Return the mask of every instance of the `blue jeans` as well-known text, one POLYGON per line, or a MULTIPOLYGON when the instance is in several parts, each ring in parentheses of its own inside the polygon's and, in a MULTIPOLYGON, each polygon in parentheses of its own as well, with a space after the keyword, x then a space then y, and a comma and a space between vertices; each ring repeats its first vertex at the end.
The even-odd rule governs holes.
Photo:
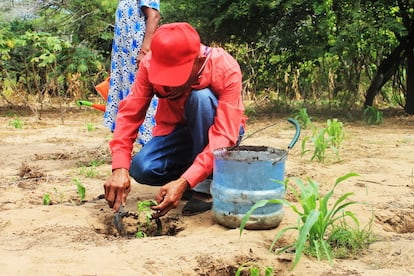
MULTIPOLYGON (((161 186, 180 177, 193 162, 195 158, 205 147, 208 143, 208 132, 213 123, 218 103, 217 99, 209 88, 193 91, 190 96, 185 105, 185 114, 188 124, 177 126, 172 133, 164 136, 156 136, 146 143, 142 148, 132 159, 130 169, 130 175, 139 183, 157 186, 161 186)), ((245 132, 241 126, 241 128, 241 135, 245 132)))

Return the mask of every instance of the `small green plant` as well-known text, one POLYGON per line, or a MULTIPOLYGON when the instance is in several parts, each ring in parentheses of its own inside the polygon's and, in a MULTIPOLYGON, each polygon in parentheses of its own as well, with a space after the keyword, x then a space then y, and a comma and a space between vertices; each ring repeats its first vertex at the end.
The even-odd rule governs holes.
POLYGON ((45 193, 43 196, 43 205, 49 205, 51 204, 51 200, 50 195, 49 193, 45 193))
MULTIPOLYGON (((143 214, 145 222, 142 224, 139 220, 138 223, 138 227, 136 235, 136 238, 143 238, 147 236, 146 232, 144 231, 142 226, 144 226, 144 228, 148 228, 152 219, 152 213, 154 212, 151 208, 151 206, 156 206, 157 202, 154 200, 145 200, 143 201, 139 201, 137 204, 137 209, 138 221, 140 217, 141 218, 142 214, 143 214)), ((161 234, 162 230, 161 220, 157 219, 157 234, 161 234)))
POLYGON ((338 159, 340 159, 339 154, 339 149, 344 141, 345 133, 343 127, 343 123, 335 119, 328 119, 325 128, 320 129, 314 128, 312 132, 312 136, 307 136, 302 140, 301 151, 301 158, 309 151, 306 146, 309 141, 313 142, 314 148, 313 154, 311 160, 315 159, 320 162, 324 162, 326 157, 326 150, 331 149, 335 154, 338 159))
POLYGON ((63 191, 59 191, 55 186, 53 189, 55 194, 59 195, 60 201, 59 200, 60 204, 62 204, 65 196, 63 191))
POLYGON ((339 149, 341 146, 343 142, 345 137, 345 133, 343 127, 343 123, 336 119, 331 120, 329 119, 328 118, 327 123, 326 132, 328 136, 328 139, 331 150, 334 152, 338 159, 340 159, 339 156, 339 149))
POLYGON ((93 178, 98 176, 99 174, 98 170, 97 172, 97 167, 105 163, 105 160, 101 159, 99 160, 94 160, 88 163, 90 164, 86 165, 82 165, 80 168, 79 173, 81 175, 83 175, 88 178, 93 178))
POLYGON ((241 265, 236 272, 235 276, 240 276, 242 272, 247 271, 249 272, 249 275, 254 276, 258 276, 262 275, 260 271, 264 271, 264 275, 267 276, 273 276, 274 274, 274 270, 272 267, 268 267, 260 265, 255 262, 248 262, 241 265))
MULTIPOLYGON (((368 247, 368 245, 378 240, 378 239, 373 233, 371 228, 373 223, 374 215, 372 215, 370 220, 366 227, 362 228, 358 225, 354 229, 344 218, 337 225, 333 225, 329 238, 328 242, 331 246, 333 251, 333 256, 336 258, 345 258, 352 257, 356 255, 363 250, 368 247)), ((315 256, 314 252, 309 252, 309 254, 315 256)))
MULTIPOLYGON (((337 179, 332 189, 323 197, 319 194, 318 184, 310 179, 308 179, 308 184, 297 178, 295 182, 298 189, 289 184, 289 188, 302 208, 302 211, 295 205, 283 199, 262 200, 253 205, 243 218, 240 228, 240 237, 250 215, 258 208, 265 206, 267 204, 283 204, 291 208, 298 216, 298 221, 297 225, 284 228, 277 234, 270 248, 270 252, 274 250, 276 242, 282 237, 284 233, 290 230, 294 230, 298 231, 298 237, 296 241, 276 251, 277 255, 278 254, 290 248, 295 248, 295 258, 293 264, 292 269, 297 265, 303 252, 312 252, 316 256, 318 260, 325 258, 332 264, 333 255, 332 250, 339 234, 346 231, 350 232, 349 224, 337 224, 347 218, 349 218, 359 226, 358 220, 353 213, 345 209, 350 205, 359 203, 357 202, 348 200, 353 193, 346 193, 340 196, 329 209, 329 201, 334 193, 335 189, 340 183, 349 178, 359 174, 353 173, 349 173, 337 179)), ((351 235, 343 236, 349 243, 355 237, 351 235)))
POLYGON ((301 157, 303 157, 305 153, 311 151, 306 149, 307 142, 310 140, 313 142, 314 146, 314 151, 311 160, 317 159, 319 162, 323 162, 325 160, 325 156, 326 150, 329 146, 325 136, 326 130, 327 129, 323 129, 318 132, 315 130, 312 137, 308 136, 305 136, 302 141, 301 148, 302 149, 301 153, 301 157))
POLYGON ((90 132, 96 130, 97 128, 93 123, 89 122, 86 124, 87 131, 90 132))
POLYGON ((79 197, 80 202, 84 202, 83 201, 85 198, 86 193, 86 189, 84 185, 82 183, 79 178, 75 178, 71 180, 77 185, 77 193, 79 197))
POLYGON ((10 121, 9 122, 9 126, 14 126, 15 129, 22 129, 24 124, 24 123, 20 118, 16 117, 14 120, 10 121))
POLYGON ((97 176, 98 174, 96 167, 97 166, 91 166, 89 167, 85 166, 81 166, 80 169, 79 174, 82 175, 83 175, 88 178, 93 178, 97 176))
POLYGON ((89 166, 93 167, 97 167, 101 165, 105 164, 105 160, 103 159, 99 159, 95 160, 92 160, 89 164, 89 166))
POLYGON ((363 115, 365 122, 369 125, 378 125, 382 123, 383 121, 383 112, 372 106, 369 106, 364 110, 363 115))
POLYGON ((53 192, 50 192, 44 193, 43 198, 43 205, 51 205, 52 203, 52 195, 53 197, 54 198, 59 197, 59 204, 62 204, 65 198, 65 193, 62 191, 58 190, 58 188, 54 187, 53 190, 53 192))
POLYGON ((297 113, 294 118, 298 121, 299 121, 303 129, 307 129, 308 127, 312 125, 311 117, 308 115, 307 110, 306 108, 300 108, 297 112, 297 113))

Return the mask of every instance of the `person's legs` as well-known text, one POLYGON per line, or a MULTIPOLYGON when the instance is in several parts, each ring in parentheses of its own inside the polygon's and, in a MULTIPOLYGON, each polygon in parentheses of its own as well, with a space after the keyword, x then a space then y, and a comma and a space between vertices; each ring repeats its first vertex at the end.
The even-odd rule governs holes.
POLYGON ((159 186, 163 185, 170 181, 174 180, 181 176, 184 171, 188 168, 192 161, 192 155, 193 149, 192 144, 192 140, 187 127, 179 126, 171 134, 164 136, 155 136, 149 141, 142 148, 133 158, 131 162, 130 174, 138 183, 159 186))
MULTIPOLYGON (((185 114, 188 122, 189 130, 193 139, 193 160, 204 149, 209 142, 208 139, 208 131, 213 124, 218 104, 217 98, 209 88, 205 88, 205 89, 193 91, 185 107, 185 114)), ((203 193, 210 194, 210 187, 212 180, 212 174, 207 179, 197 184, 193 189, 194 191, 203 193)), ((244 134, 244 130, 242 126, 240 128, 240 135, 237 144, 239 144, 244 134)))
MULTIPOLYGON (((208 143, 208 131, 214 120, 215 112, 217 105, 217 99, 209 88, 192 92, 185 106, 185 115, 189 125, 179 127, 170 134, 165 136, 160 136, 154 137, 145 144, 140 151, 133 158, 131 163, 130 174, 138 183, 153 185, 162 185, 181 176, 181 175, 191 164, 194 159, 204 148, 208 143)), ((203 185, 199 192, 209 193, 210 185, 203 185)))
MULTIPOLYGON (((208 137, 209 128, 213 125, 217 107, 218 105, 218 101, 216 97, 210 89, 207 88, 202 90, 193 91, 185 107, 185 113, 189 128, 193 141, 193 160, 206 146, 209 142, 208 137)), ((199 214, 212 208, 212 199, 210 193, 210 188, 212 180, 212 174, 207 179, 197 184, 193 189, 193 195, 183 208, 182 214, 187 216, 199 214)), ((239 144, 244 133, 243 126, 240 129, 240 136, 237 144, 239 144)))
MULTIPOLYGON (((188 126, 179 127, 170 134, 165 136, 157 136, 152 138, 133 158, 131 163, 130 174, 138 183, 161 186, 170 181, 177 179, 192 163, 197 155, 205 148, 208 143, 208 132, 213 123, 218 103, 217 99, 209 88, 201 90, 193 91, 186 103, 185 108, 185 116, 188 122, 188 126)), ((183 209, 183 215, 194 215, 205 211, 211 209, 210 185, 212 176, 196 185, 193 190, 195 192, 183 209)), ((241 136, 244 131, 241 127, 241 136)))
MULTIPOLYGON (((192 92, 185 106, 185 115, 188 122, 189 130, 191 134, 193 142, 193 160, 205 147, 208 143, 208 132, 213 123, 218 103, 217 99, 210 89, 206 88, 201 90, 196 90, 192 92)), ((210 177, 196 185, 193 189, 194 191, 209 194, 210 192, 211 177, 210 177)))

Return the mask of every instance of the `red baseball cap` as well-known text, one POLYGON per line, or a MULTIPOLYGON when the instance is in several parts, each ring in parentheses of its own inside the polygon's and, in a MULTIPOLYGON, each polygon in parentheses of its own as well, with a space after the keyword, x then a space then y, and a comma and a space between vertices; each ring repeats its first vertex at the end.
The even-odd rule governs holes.
POLYGON ((195 58, 199 55, 200 49, 200 38, 198 33, 190 24, 183 22, 176 23, 166 24, 160 26, 154 34, 151 44, 151 56, 149 72, 148 73, 149 81, 154 84, 173 87, 181 86, 189 79, 195 58))

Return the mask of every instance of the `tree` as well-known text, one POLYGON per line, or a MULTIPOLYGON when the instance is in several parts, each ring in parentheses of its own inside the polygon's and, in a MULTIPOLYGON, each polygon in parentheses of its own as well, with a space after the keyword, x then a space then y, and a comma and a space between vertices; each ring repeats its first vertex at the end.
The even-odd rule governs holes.
MULTIPOLYGON (((397 70, 402 67, 406 68, 405 106, 404 107, 406 112, 410 114, 414 114, 414 72, 413 68, 414 60, 414 6, 414 1, 410 0, 399 0, 393 2, 387 7, 390 12, 390 14, 395 20, 395 26, 390 26, 390 30, 394 32, 395 36, 398 40, 399 44, 382 60, 372 81, 370 86, 367 91, 364 106, 372 106, 374 98, 379 92, 385 83, 386 83, 395 75, 397 70)), ((388 1, 384 1, 384 3, 388 3, 388 1)))

